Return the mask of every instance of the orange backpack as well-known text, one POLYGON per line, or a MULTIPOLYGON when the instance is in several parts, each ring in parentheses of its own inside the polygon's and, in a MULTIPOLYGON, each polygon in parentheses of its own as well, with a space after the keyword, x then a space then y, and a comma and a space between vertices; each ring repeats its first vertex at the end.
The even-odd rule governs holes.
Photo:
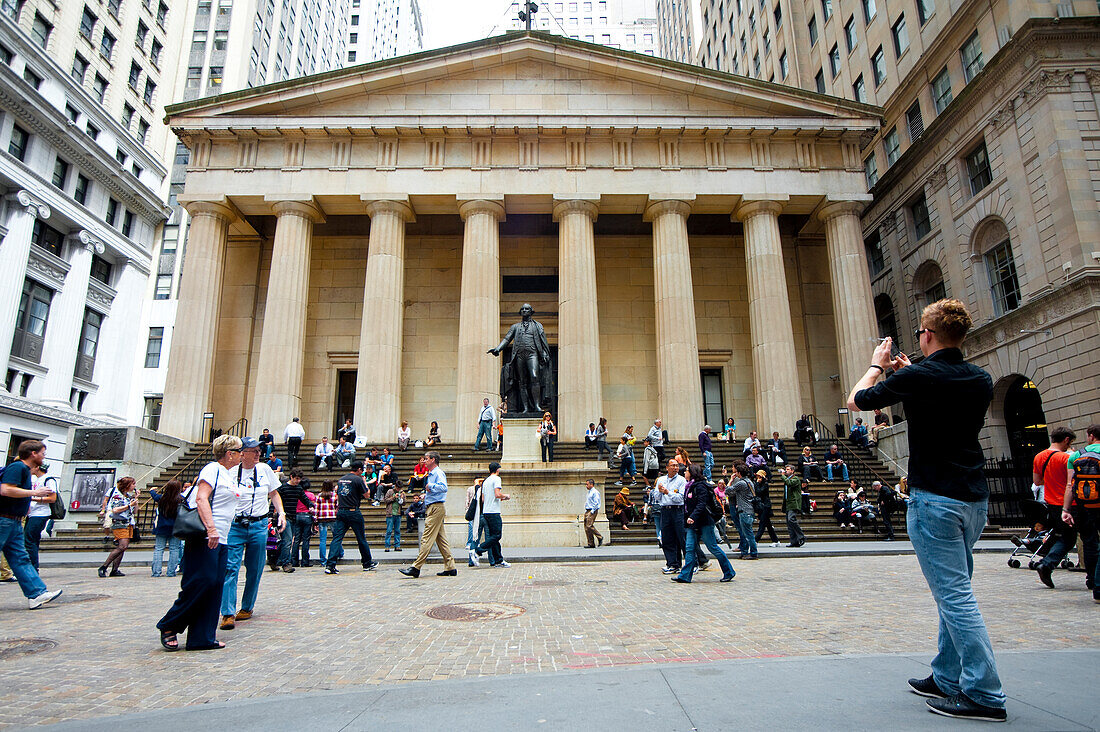
POLYGON ((1100 454, 1086 451, 1082 453, 1070 464, 1074 472, 1073 481, 1073 493, 1077 503, 1087 509, 1100 509, 1100 454))

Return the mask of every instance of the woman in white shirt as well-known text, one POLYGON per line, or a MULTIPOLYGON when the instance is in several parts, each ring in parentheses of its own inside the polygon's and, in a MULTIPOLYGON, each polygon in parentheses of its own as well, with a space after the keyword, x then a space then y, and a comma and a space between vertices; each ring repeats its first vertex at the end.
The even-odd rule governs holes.
POLYGON ((397 433, 397 445, 400 451, 404 451, 408 448, 411 437, 411 430, 408 425, 408 421, 402 421, 401 425, 397 433))
POLYGON ((51 504, 58 499, 57 485, 59 480, 55 477, 48 475, 48 464, 44 463, 32 471, 32 485, 34 489, 45 488, 52 491, 52 495, 48 497, 32 498, 24 528, 24 540, 28 556, 32 565, 37 570, 39 566, 39 546, 42 532, 51 518, 51 504))
POLYGON ((177 635, 187 629, 187 651, 225 648, 216 638, 228 552, 227 541, 239 498, 239 486, 228 470, 240 464, 243 442, 234 435, 223 435, 214 440, 212 449, 215 460, 204 467, 186 498, 188 506, 196 509, 206 530, 206 537, 186 540, 184 550, 184 573, 179 594, 174 604, 158 623, 161 645, 168 651, 179 650, 177 635))

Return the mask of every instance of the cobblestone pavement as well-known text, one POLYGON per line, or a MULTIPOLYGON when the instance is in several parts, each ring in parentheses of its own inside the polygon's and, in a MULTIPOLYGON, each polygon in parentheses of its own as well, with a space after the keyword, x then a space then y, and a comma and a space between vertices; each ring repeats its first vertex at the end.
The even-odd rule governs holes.
MULTIPOLYGON (((739 574, 731 584, 718 584, 718 568, 698 575, 693 585, 674 585, 655 562, 516 564, 510 569, 460 569, 458 578, 436 578, 437 564, 428 564, 421 580, 404 579, 392 568, 365 575, 352 565, 333 578, 314 568, 287 574, 265 573, 255 618, 219 635, 230 644, 225 651, 167 654, 160 649, 154 625, 179 588, 174 579, 153 579, 131 567, 126 578, 98 579, 92 570, 46 569, 47 584, 66 591, 57 604, 29 612, 16 585, 0 585, 0 726, 24 725, 213 702, 377 684, 672 662, 697 663, 726 659, 859 653, 933 653, 937 613, 913 557, 852 557, 733 562, 739 574), (464 612, 463 607, 428 612, 439 605, 486 602, 472 611, 501 616, 468 623, 445 619, 464 612), (30 639, 45 639, 53 647, 31 653, 30 639)), ((1005 568, 1003 555, 976 555, 976 587, 997 650, 1100 648, 1099 612, 1079 573, 1056 572, 1057 591, 1042 589, 1033 572, 1005 568)))

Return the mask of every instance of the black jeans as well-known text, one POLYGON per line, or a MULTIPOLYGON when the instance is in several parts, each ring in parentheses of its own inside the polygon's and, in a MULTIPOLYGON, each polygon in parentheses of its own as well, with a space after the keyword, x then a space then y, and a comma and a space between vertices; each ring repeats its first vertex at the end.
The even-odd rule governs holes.
POLYGON ((500 542, 502 534, 502 522, 500 513, 481 514, 485 525, 485 540, 476 546, 477 554, 488 553, 490 564, 495 565, 503 561, 500 542))
POLYGON ((357 541, 361 556, 362 566, 367 567, 373 563, 370 548, 366 540, 363 516, 359 511, 338 510, 334 527, 332 542, 329 547, 327 565, 334 568, 337 562, 343 555, 342 543, 345 534, 350 527, 357 541))
POLYGON ((291 557, 293 565, 306 567, 310 565, 309 548, 313 521, 309 513, 297 513, 294 518, 293 529, 293 541, 291 557))
POLYGON ((772 542, 778 543, 779 539, 772 521, 773 515, 773 510, 770 504, 765 504, 758 513, 759 526, 755 536, 756 541, 759 542, 766 530, 772 542))
POLYGON ((288 457, 288 469, 291 468, 296 467, 298 463, 298 455, 302 442, 302 438, 296 437, 289 437, 286 442, 288 457))
POLYGON ((553 462, 554 439, 545 439, 541 441, 542 462, 553 462))
POLYGON ((886 538, 895 538, 894 530, 891 518, 892 511, 884 506, 880 505, 880 513, 885 531, 886 538))
POLYGON ((182 577, 179 595, 170 609, 157 624, 158 629, 178 633, 188 630, 186 647, 189 651, 213 647, 217 643, 216 633, 220 612, 228 555, 228 546, 220 543, 216 549, 209 549, 205 538, 186 540, 184 548, 184 565, 186 570, 182 577))
MULTIPOLYGON (((1071 548, 1076 545, 1078 532, 1076 528, 1067 526, 1061 519, 1061 507, 1047 504, 1048 522, 1052 526, 1056 539, 1043 559, 1039 561, 1039 564, 1052 569, 1057 567, 1061 560, 1065 558, 1071 548)), ((1081 557, 1082 564, 1085 558, 1081 557)), ((1076 509, 1079 513, 1082 509, 1076 509)))
POLYGON ((799 524, 798 518, 801 512, 789 510, 786 513, 786 523, 790 538, 790 544, 800 545, 805 542, 805 536, 799 524))
POLYGON ((678 569, 682 567, 682 558, 686 548, 686 528, 684 511, 682 506, 661 506, 661 513, 662 528, 661 533, 661 543, 666 562, 666 566, 678 569))

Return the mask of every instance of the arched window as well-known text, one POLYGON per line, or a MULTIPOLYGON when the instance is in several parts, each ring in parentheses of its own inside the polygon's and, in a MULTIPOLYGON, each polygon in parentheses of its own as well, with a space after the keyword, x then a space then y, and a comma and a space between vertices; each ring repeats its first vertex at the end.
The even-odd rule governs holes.
POLYGON ((974 252, 982 256, 985 264, 992 296, 995 315, 1000 316, 1019 307, 1021 300, 1020 287, 1007 228, 1001 219, 992 218, 975 229, 974 238, 974 252))
POLYGON ((890 297, 885 294, 880 294, 874 300, 877 321, 880 337, 891 337, 896 344, 898 341, 898 333, 897 322, 893 303, 890 297))
POLYGON ((914 296, 920 309, 939 300, 944 299, 947 295, 942 271, 938 263, 932 260, 927 260, 918 267, 913 282, 914 296))

